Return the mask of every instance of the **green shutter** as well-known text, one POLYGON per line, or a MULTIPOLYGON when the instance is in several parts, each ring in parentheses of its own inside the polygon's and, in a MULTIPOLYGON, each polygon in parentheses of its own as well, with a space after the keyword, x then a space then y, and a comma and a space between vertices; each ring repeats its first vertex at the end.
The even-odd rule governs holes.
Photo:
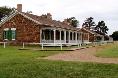
POLYGON ((12 40, 12 30, 8 30, 8 37, 7 35, 8 39, 8 40, 12 40))
POLYGON ((4 39, 8 39, 8 31, 4 31, 3 33, 3 37, 4 39))
POLYGON ((7 30, 3 31, 3 38, 6 39, 10 40, 15 39, 16 39, 16 30, 14 30, 8 29, 10 30, 5 31, 7 30))

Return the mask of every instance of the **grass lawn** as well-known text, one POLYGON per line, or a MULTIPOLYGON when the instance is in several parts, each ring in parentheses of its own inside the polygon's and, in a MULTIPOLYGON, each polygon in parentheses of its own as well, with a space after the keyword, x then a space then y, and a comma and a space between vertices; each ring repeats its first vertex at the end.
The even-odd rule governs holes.
MULTIPOLYGON (((7 47, 5 50, 1 45, 0 48, 0 78, 118 78, 118 65, 114 64, 106 64, 90 63, 72 62, 55 61, 51 61, 47 60, 37 59, 38 57, 42 57, 51 55, 60 52, 49 51, 43 52, 45 51, 40 52, 42 51, 23 50, 18 50, 19 47, 7 47)), ((63 52, 62 50, 61 52, 63 52)))
POLYGON ((118 43, 113 43, 115 44, 104 45, 106 46, 102 47, 102 50, 101 50, 96 53, 96 56, 101 57, 105 57, 118 58, 118 43))

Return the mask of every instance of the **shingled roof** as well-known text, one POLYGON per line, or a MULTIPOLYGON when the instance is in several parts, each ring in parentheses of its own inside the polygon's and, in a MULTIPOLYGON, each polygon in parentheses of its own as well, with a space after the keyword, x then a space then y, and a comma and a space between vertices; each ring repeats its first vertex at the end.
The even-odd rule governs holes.
POLYGON ((104 36, 97 33, 96 32, 85 28, 81 28, 81 30, 84 30, 94 35, 99 36, 104 36))
POLYGON ((43 16, 39 16, 32 14, 22 12, 22 14, 23 14, 39 22, 43 25, 45 25, 53 27, 63 28, 66 29, 79 31, 79 28, 76 28, 63 22, 50 19, 47 18, 42 15, 43 16))
POLYGON ((63 22, 50 19, 46 18, 45 15, 37 16, 39 15, 29 14, 31 13, 20 12, 16 10, 16 11, 9 16, 2 19, 2 22, 0 22, 0 25, 4 24, 4 23, 16 15, 19 14, 23 15, 25 17, 29 18, 31 21, 31 19, 35 21, 36 21, 36 23, 46 26, 54 27, 58 28, 62 28, 65 29, 79 31, 80 29, 81 28, 76 28, 72 26, 67 24, 68 23, 63 22))

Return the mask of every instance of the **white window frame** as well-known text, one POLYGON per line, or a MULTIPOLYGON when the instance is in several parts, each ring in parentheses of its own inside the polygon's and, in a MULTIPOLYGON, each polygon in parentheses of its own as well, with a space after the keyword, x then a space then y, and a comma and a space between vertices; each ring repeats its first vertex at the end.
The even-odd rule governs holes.
MULTIPOLYGON (((10 29, 10 28, 5 28, 4 31, 9 31, 10 29)), ((12 29, 11 30, 16 32, 16 28, 11 28, 12 29)), ((16 40, 15 37, 14 39, 12 35, 12 40, 16 40)), ((3 40, 7 40, 9 39, 5 39, 3 40)), ((16 33, 15 34, 16 36, 16 33)), ((3 35, 4 35, 4 34, 3 33, 3 35)))
MULTIPOLYGON (((11 30, 16 32, 16 30, 16 28, 11 28, 11 30)), ((14 39, 12 34, 12 40, 17 40, 15 38, 14 39)), ((16 36, 16 34, 15 32, 15 36, 16 36)))
MULTIPOLYGON (((4 31, 8 31, 9 29, 10 28, 5 28, 4 31)), ((4 40, 8 40, 6 37, 4 40)), ((4 33, 3 33, 3 35, 6 35, 4 33)), ((4 36, 3 36, 3 37, 4 37, 4 36)))

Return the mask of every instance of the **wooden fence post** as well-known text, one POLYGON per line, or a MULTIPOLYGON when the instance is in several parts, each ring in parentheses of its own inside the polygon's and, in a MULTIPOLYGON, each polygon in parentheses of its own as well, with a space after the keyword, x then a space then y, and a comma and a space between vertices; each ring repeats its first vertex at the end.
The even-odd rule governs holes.
POLYGON ((23 41, 23 49, 25 45, 23 41))
POLYGON ((6 48, 6 42, 4 42, 4 48, 6 48))
POLYGON ((61 51, 62 49, 62 42, 60 48, 61 46, 61 51))
POLYGON ((43 42, 42 45, 42 51, 44 49, 43 46, 43 42))

